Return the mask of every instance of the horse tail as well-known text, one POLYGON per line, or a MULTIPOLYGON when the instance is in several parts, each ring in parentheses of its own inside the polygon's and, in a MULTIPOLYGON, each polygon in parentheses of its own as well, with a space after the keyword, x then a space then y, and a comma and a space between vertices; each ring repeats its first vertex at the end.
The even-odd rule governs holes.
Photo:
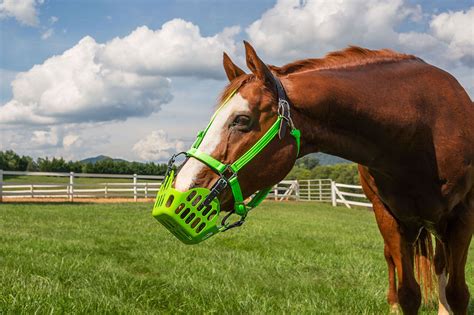
POLYGON ((414 245, 414 254, 415 259, 414 261, 416 273, 416 277, 422 290, 423 302, 425 305, 429 305, 437 301, 437 282, 434 266, 434 254, 432 236, 424 227, 421 231, 419 236, 414 245))

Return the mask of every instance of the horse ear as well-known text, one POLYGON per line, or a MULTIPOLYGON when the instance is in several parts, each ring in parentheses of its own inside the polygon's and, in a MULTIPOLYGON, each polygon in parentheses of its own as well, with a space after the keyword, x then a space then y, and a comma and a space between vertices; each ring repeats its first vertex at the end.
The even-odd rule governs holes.
POLYGON ((245 50, 246 54, 246 59, 247 67, 261 80, 265 82, 272 82, 273 77, 269 69, 261 59, 257 55, 253 47, 246 41, 244 41, 245 50))
POLYGON ((230 81, 246 73, 243 70, 233 63, 229 56, 224 52, 223 55, 223 63, 224 69, 229 80, 230 81))

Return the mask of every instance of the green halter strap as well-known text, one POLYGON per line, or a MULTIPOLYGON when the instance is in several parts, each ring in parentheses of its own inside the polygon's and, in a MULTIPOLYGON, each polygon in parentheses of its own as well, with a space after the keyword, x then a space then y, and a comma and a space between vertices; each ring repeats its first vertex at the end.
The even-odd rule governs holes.
POLYGON ((238 178, 238 172, 248 163, 252 160, 278 135, 282 137, 281 132, 286 130, 287 124, 291 129, 290 134, 294 137, 297 147, 296 157, 298 157, 300 149, 300 131, 296 129, 291 120, 289 104, 286 98, 283 88, 277 78, 275 78, 277 87, 279 101, 278 118, 262 137, 248 150, 232 164, 225 164, 217 160, 208 154, 199 150, 200 145, 218 113, 229 101, 235 95, 236 89, 228 96, 212 117, 208 125, 203 131, 199 132, 196 140, 191 149, 186 152, 187 157, 192 157, 200 161, 220 175, 220 178, 211 189, 211 192, 204 202, 210 202, 228 185, 230 186, 234 200, 234 211, 243 218, 247 215, 248 211, 257 206, 265 199, 272 187, 269 187, 258 191, 249 202, 245 204, 238 178))

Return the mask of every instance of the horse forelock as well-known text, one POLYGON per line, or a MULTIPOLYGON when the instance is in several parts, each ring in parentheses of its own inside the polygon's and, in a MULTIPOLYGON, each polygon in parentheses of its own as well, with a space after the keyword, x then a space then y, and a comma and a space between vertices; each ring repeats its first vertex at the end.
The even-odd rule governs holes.
POLYGON ((239 89, 246 83, 254 79, 256 77, 252 74, 244 74, 230 81, 219 96, 217 106, 219 106, 235 91, 239 89))

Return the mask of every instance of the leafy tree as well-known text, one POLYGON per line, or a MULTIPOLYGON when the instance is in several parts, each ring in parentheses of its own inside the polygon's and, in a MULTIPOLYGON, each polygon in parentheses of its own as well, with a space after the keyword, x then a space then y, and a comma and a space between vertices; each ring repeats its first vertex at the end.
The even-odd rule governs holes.
POLYGON ((12 171, 27 171, 60 172, 91 173, 108 174, 127 174, 154 175, 164 175, 166 171, 167 165, 150 162, 146 163, 135 162, 131 162, 120 160, 106 159, 98 161, 94 164, 90 163, 85 163, 78 161, 67 161, 62 158, 50 158, 46 157, 35 160, 28 156, 20 156, 11 149, 6 151, 0 151, 0 169, 12 171))
POLYGON ((304 168, 310 170, 319 165, 320 164, 319 159, 313 156, 309 155, 307 155, 297 160, 295 164, 296 165, 304 168))
POLYGON ((344 164, 327 165, 321 166, 317 166, 311 169, 306 168, 300 164, 295 166, 287 176, 286 179, 318 179, 316 178, 324 179, 328 178, 333 180, 337 182, 349 184, 359 184, 359 179, 357 167, 357 164, 351 163, 342 163, 344 164))
POLYGON ((11 150, 6 150, 8 151, 0 151, 0 169, 14 171, 24 171, 26 170, 28 165, 32 160, 30 157, 26 156, 21 156, 21 158, 18 154, 11 150))

